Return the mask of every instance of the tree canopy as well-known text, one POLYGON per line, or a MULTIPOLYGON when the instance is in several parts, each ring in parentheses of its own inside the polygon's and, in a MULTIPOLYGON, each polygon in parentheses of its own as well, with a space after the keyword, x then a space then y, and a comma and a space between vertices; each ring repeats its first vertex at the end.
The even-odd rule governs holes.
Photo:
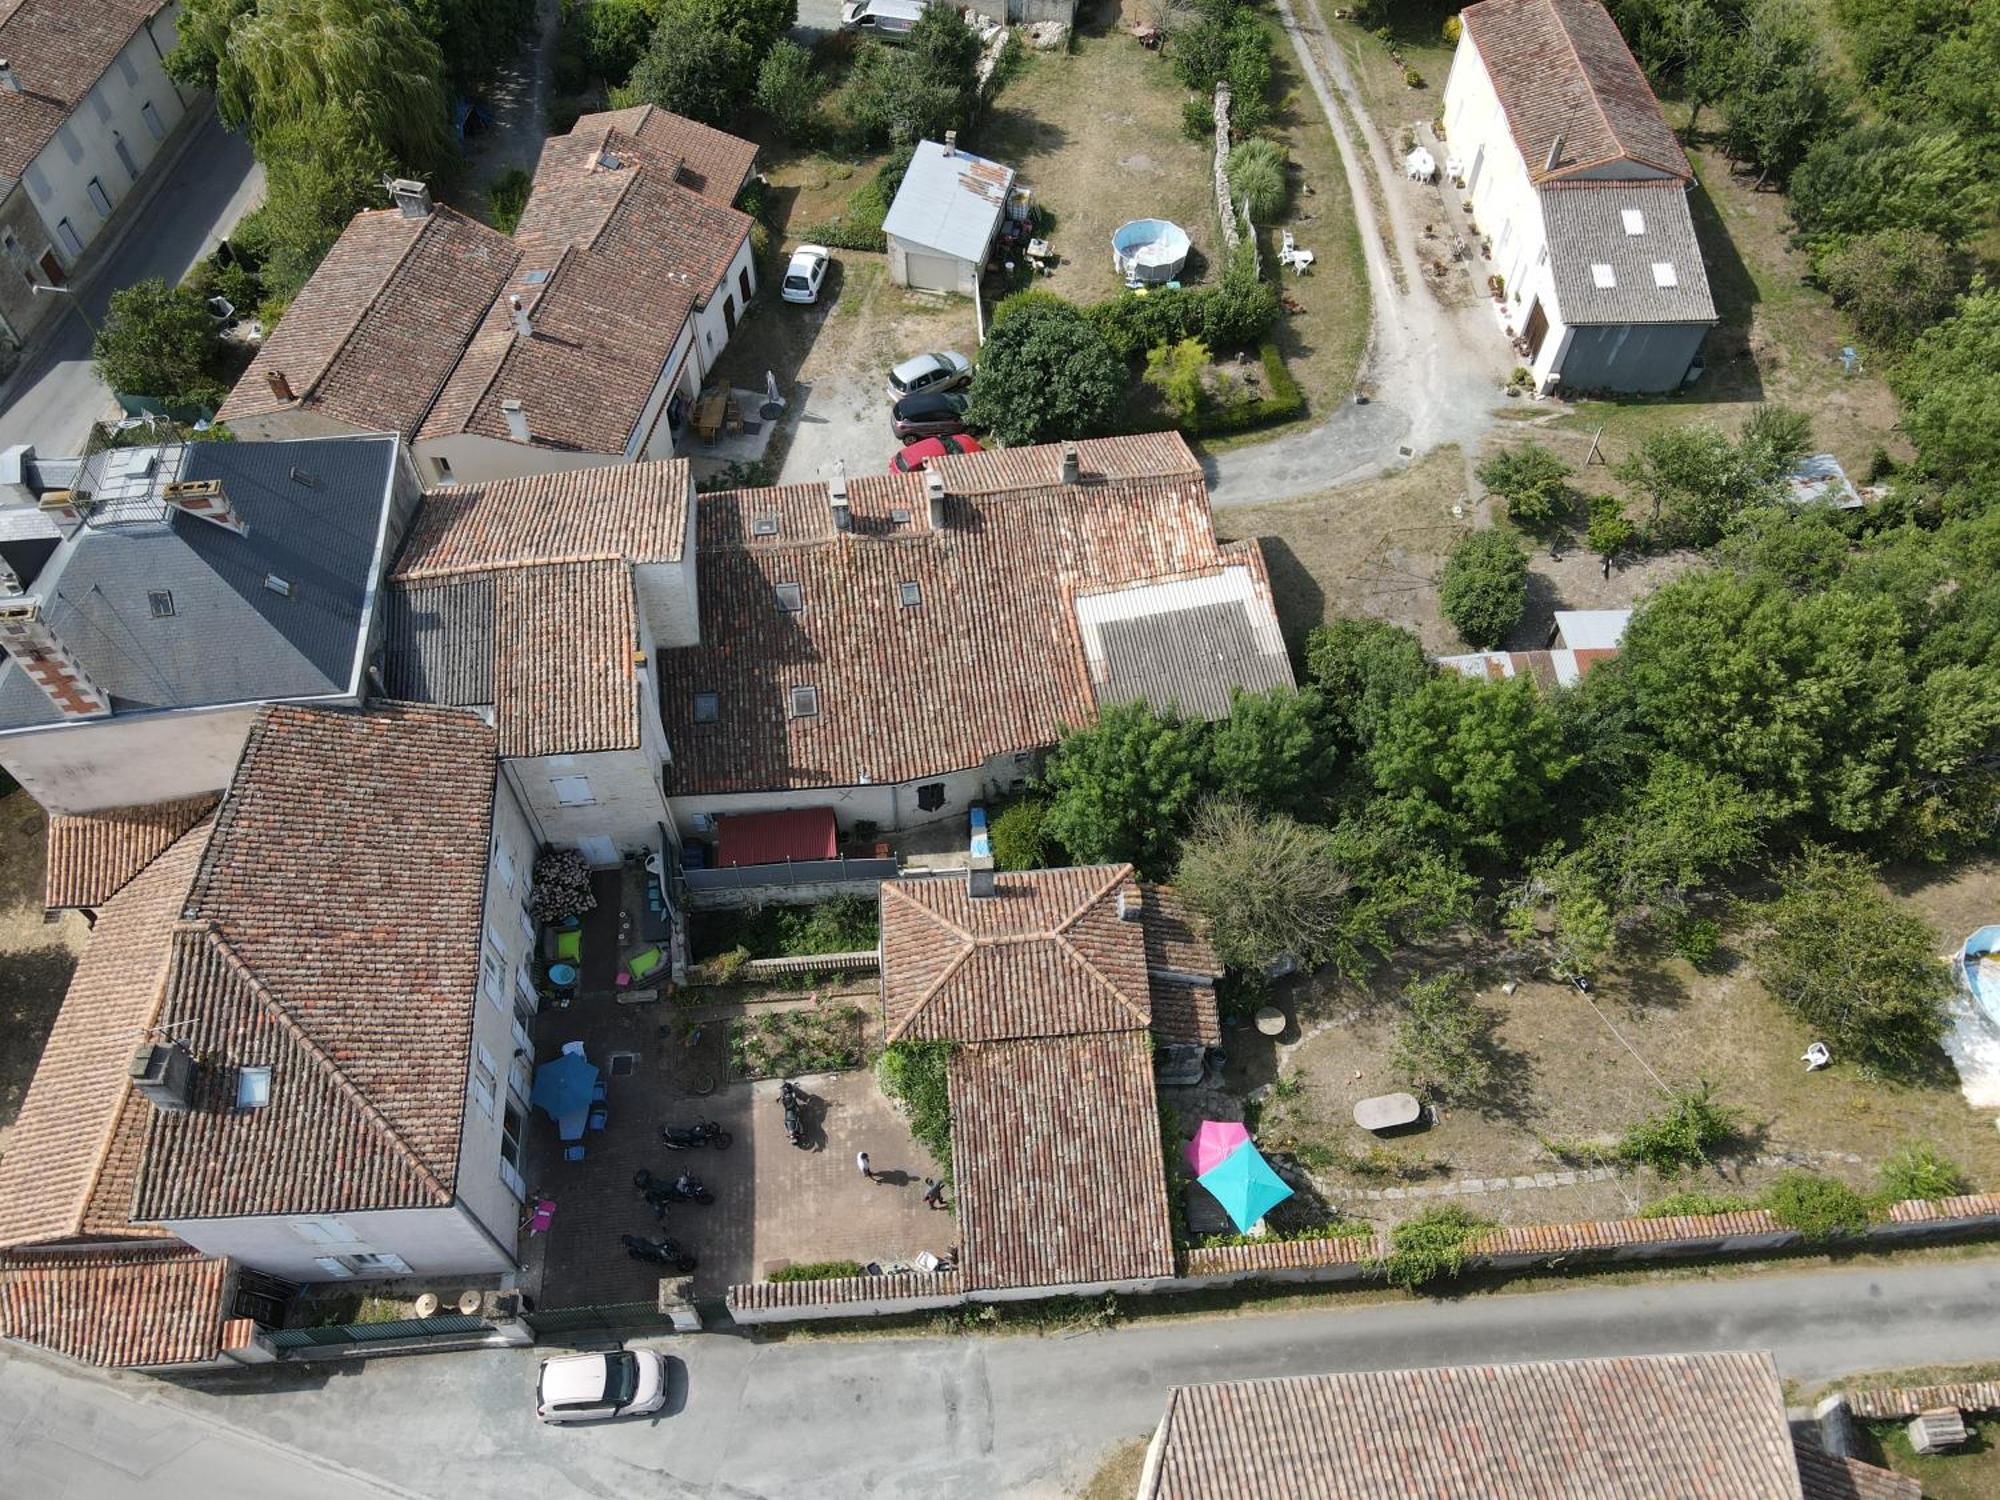
POLYGON ((1338 738, 1351 747, 1364 749, 1375 741, 1396 705, 1423 685, 1436 672, 1415 634, 1385 621, 1341 617, 1313 629, 1307 642, 1306 661, 1308 675, 1321 692, 1324 709, 1338 738))
POLYGON ((993 322, 971 387, 970 422, 1013 446, 1093 435, 1105 428, 1124 399, 1129 383, 1127 367, 1080 308, 1059 301, 1039 299, 993 322))
POLYGON ((227 392, 215 374, 218 345, 214 323, 200 295, 190 288, 170 286, 155 277, 113 292, 106 317, 92 347, 98 377, 116 393, 154 398, 170 408, 216 408, 227 392))
POLYGON ((1049 804, 1044 827, 1080 863, 1131 861, 1147 874, 1160 877, 1171 867, 1181 831, 1203 791, 1205 757, 1200 726, 1154 712, 1143 700, 1105 707, 1094 724, 1069 732, 1051 755, 1041 780, 1049 804))
POLYGON ((1504 532, 1490 529, 1470 532, 1452 547, 1439 581, 1439 605, 1443 614, 1469 646, 1481 651, 1498 647, 1519 622, 1526 605, 1527 560, 1516 542, 1504 532))

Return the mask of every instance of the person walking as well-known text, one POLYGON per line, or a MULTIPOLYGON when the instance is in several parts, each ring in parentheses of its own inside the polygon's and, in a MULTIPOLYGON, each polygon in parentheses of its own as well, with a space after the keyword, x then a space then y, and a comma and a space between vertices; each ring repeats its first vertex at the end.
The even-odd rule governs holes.
POLYGON ((872 1182, 876 1180, 868 1152, 864 1150, 858 1153, 856 1160, 858 1169, 861 1175, 872 1182))
POLYGON ((925 1178, 926 1188, 923 1201, 930 1210, 944 1210, 944 1185, 941 1180, 925 1178))

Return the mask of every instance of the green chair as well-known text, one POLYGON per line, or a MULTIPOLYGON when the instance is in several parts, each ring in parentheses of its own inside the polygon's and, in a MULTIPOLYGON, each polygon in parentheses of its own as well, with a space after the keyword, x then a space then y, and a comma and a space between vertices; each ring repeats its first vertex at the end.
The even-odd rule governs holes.
POLYGON ((654 972, 658 970, 664 961, 664 956, 658 947, 650 947, 632 956, 627 962, 627 969, 634 983, 643 981, 654 972))
POLYGON ((555 957, 559 961, 575 964, 580 963, 582 933, 580 929, 570 929, 558 933, 555 942, 555 957))

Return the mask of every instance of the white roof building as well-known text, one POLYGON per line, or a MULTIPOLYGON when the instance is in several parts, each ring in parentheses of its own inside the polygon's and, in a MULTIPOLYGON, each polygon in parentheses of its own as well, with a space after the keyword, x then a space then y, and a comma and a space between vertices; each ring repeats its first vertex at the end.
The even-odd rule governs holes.
POLYGON ((1002 221, 1015 177, 1014 169, 962 151, 948 138, 945 143, 921 141, 884 222, 892 281, 916 289, 972 295, 1002 221))

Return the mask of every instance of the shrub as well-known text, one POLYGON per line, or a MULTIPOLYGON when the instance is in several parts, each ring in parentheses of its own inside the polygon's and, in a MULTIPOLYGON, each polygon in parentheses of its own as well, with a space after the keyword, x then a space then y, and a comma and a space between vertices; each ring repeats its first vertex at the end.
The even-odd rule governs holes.
POLYGON ((1127 294, 1091 305, 1084 311, 1122 359, 1135 360, 1152 347, 1194 337, 1219 354, 1256 346, 1274 325, 1280 312, 1276 289, 1258 278, 1247 252, 1227 270, 1218 286, 1160 290, 1143 297, 1127 294))
POLYGON ((900 1106, 908 1118, 912 1135, 927 1149, 947 1182, 952 1180, 952 1127, 949 1098, 948 1073, 953 1044, 946 1042, 898 1042, 886 1047, 878 1063, 878 1080, 884 1092, 900 1106))
POLYGON ((1087 436, 1104 430, 1125 397, 1129 375, 1122 360, 1095 325, 1075 306, 1060 303, 1034 306, 999 323, 990 330, 971 389, 970 420, 976 427, 993 432, 1004 444, 1016 445, 1087 436))
POLYGON ((1197 96, 1188 98, 1183 104, 1181 127, 1184 135, 1192 140, 1207 141, 1213 138, 1216 123, 1211 98, 1197 96))
POLYGON ((1247 199, 1252 220, 1267 223, 1276 219, 1286 207, 1290 190, 1288 159, 1283 147, 1270 139, 1254 138, 1234 147, 1226 159, 1226 174, 1233 197, 1239 204, 1247 199))
POLYGON ((1478 468, 1477 477, 1486 488, 1506 500, 1508 518, 1520 528, 1536 535, 1546 535, 1565 523, 1574 509, 1575 498, 1567 482, 1575 471, 1550 450, 1535 442, 1495 454, 1478 468))
POLYGON ((1441 37, 1446 44, 1454 46, 1459 42, 1462 32, 1462 20, 1455 14, 1445 19, 1441 27, 1441 37))
POLYGON ((1439 602, 1443 615, 1474 650, 1495 649, 1517 625, 1526 606, 1527 560, 1512 538, 1495 529, 1470 532, 1453 547, 1439 581, 1439 602))
POLYGON ((1925 330, 1949 317, 1967 282, 1965 259, 1935 235, 1912 229, 1890 229, 1849 240, 1820 259, 1820 275, 1835 303, 1846 310, 1861 338, 1883 350, 1898 352, 1909 347, 1925 330))
POLYGON ((1861 1194, 1839 1180, 1801 1169, 1782 1173, 1765 1192, 1762 1202, 1780 1222, 1815 1243, 1864 1232, 1870 1219, 1869 1206, 1861 1194))
POLYGON ((824 84, 808 50, 789 38, 780 38, 760 62, 754 92, 755 101, 785 136, 796 139, 807 133, 815 115, 824 84))
POLYGON ((1495 1074, 1487 1042, 1495 1017, 1466 996, 1460 975, 1448 974, 1410 983, 1403 992, 1391 1064, 1420 1095, 1447 1101, 1478 1097, 1490 1087, 1495 1074))
POLYGON ((1462 1272, 1469 1245, 1492 1225, 1457 1206, 1434 1206, 1396 1225, 1391 1233, 1389 1254, 1375 1264, 1389 1282, 1413 1291, 1438 1280, 1454 1278, 1462 1272))
POLYGON ((1718 1194, 1690 1191, 1671 1194, 1656 1200, 1640 1209, 1637 1217, 1649 1219, 1707 1216, 1750 1211, 1758 1206, 1754 1199, 1738 1195, 1718 1194))
POLYGON ((991 821, 990 838, 995 864, 1001 870, 1026 870, 1038 868, 1045 863, 1051 841, 1046 828, 1047 804, 1039 799, 1029 798, 1015 803, 1003 810, 991 821))
POLYGON ((1667 1107, 1629 1127, 1616 1147, 1619 1158, 1629 1164, 1648 1166, 1664 1177, 1708 1162, 1711 1150, 1733 1138, 1740 1125, 1740 1112, 1715 1102, 1713 1086, 1705 1080, 1693 1088, 1670 1092, 1667 1107))
POLYGON ((1417 89, 1425 87, 1425 81, 1422 74, 1415 68, 1411 66, 1405 66, 1403 70, 1403 80, 1408 88, 1417 89))
POLYGON ((791 1283, 819 1281, 857 1277, 863 1274, 863 1267, 857 1262, 850 1260, 831 1260, 827 1261, 793 1264, 772 1273, 767 1280, 774 1283, 791 1283))
POLYGON ((532 176, 524 169, 515 167, 502 174, 488 190, 488 209, 494 227, 504 234, 511 235, 517 226, 524 210, 532 185, 532 176))
POLYGON ((1678 923, 1671 935, 1671 942, 1675 952, 1697 969, 1705 969, 1713 960, 1720 944, 1720 924, 1712 918, 1691 918, 1678 923))
POLYGON ((1193 430, 1209 400, 1206 377, 1211 358, 1208 350, 1198 339, 1188 338, 1171 345, 1159 345, 1148 353, 1144 380, 1156 389, 1181 428, 1193 430))
POLYGON ((1935 1201, 1971 1192, 1971 1184, 1963 1171, 1928 1142, 1912 1141, 1899 1148, 1884 1161, 1878 1175, 1883 1197, 1891 1202, 1909 1200, 1935 1201))
POLYGON ((214 373, 219 347, 215 325, 201 297, 189 287, 169 286, 158 278, 142 281, 113 293, 108 311, 92 346, 98 376, 116 393, 152 397, 174 410, 218 407, 227 391, 214 373))
POLYGON ((1291 373, 1275 343, 1267 340, 1259 347, 1259 359, 1264 378, 1265 394, 1253 399, 1239 399, 1224 403, 1211 402, 1190 431, 1206 436, 1250 430, 1295 420, 1306 414, 1307 403, 1304 393, 1291 373))
POLYGON ((1637 534, 1636 528, 1626 516, 1622 501, 1610 494, 1599 494, 1591 497, 1587 503, 1587 524, 1586 543, 1591 551, 1607 558, 1614 558, 1632 546, 1637 534))
POLYGON ((780 908, 776 921, 780 954, 797 957, 862 951, 876 947, 879 941, 879 911, 875 902, 855 896, 838 896, 810 906, 780 908))

